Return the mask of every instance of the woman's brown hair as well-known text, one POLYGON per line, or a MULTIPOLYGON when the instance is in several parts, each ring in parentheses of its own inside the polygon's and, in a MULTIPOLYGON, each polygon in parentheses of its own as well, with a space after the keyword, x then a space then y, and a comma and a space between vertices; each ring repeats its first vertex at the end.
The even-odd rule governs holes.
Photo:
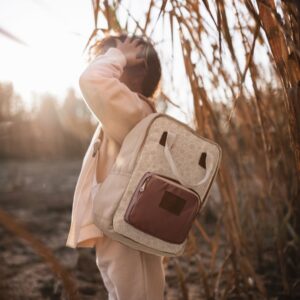
POLYGON ((145 74, 142 82, 142 94, 146 97, 152 97, 154 94, 159 84, 161 77, 161 66, 159 58, 157 53, 152 43, 149 38, 144 38, 143 36, 135 35, 130 36, 124 33, 117 35, 110 35, 105 37, 101 40, 96 42, 90 49, 90 53, 94 56, 105 53, 110 47, 116 47, 115 39, 120 39, 123 43, 127 36, 128 37, 140 40, 139 44, 145 44, 145 65, 129 66, 131 67, 125 66, 124 72, 128 72, 130 76, 138 76, 138 74, 145 74))

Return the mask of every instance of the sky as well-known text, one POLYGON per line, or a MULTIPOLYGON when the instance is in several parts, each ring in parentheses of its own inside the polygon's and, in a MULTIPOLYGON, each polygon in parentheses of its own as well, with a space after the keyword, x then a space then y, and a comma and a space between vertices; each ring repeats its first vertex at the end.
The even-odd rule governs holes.
POLYGON ((60 1, 56 0, 47 1, 41 0, 0 0, 0 28, 8 31, 26 43, 26 45, 19 44, 0 35, 1 54, 0 57, 0 81, 10 80, 14 83, 16 90, 20 92, 23 97, 30 97, 30 91, 43 92, 50 92, 56 95, 63 95, 67 87, 70 86, 77 88, 77 81, 78 75, 84 65, 84 59, 82 52, 88 36, 93 28, 92 8, 91 1, 69 0, 60 1))
MULTIPOLYGON (((51 93, 59 98, 63 98, 68 88, 72 87, 79 93, 78 79, 86 64, 86 58, 83 54, 83 50, 90 35, 94 28, 92 1, 80 0, 0 0, 0 28, 7 31, 26 44, 17 43, 0 34, 0 81, 9 81, 13 82, 16 92, 22 96, 26 104, 30 106, 33 92, 40 93, 51 93)), ((132 15, 143 23, 144 14, 148 1, 122 1, 123 6, 129 8, 132 15)), ((183 64, 175 62, 181 59, 181 53, 180 46, 178 45, 174 47, 177 49, 173 63, 177 66, 177 80, 182 81, 180 74, 184 73, 183 64)), ((170 47, 162 47, 157 50, 160 56, 171 57, 170 47)), ((154 40, 162 40, 162 33, 167 40, 167 32, 156 30, 153 35, 154 40)), ((182 95, 181 99, 187 94, 181 87, 177 92, 182 95)), ((98 26, 107 27, 100 18, 98 26)), ((183 110, 189 110, 188 104, 183 110)), ((125 22, 125 17, 119 19, 125 22)), ((175 92, 173 88, 169 93, 175 92)), ((175 102, 180 105, 180 101, 175 102)))
MULTIPOLYGON (((87 41, 94 28, 94 22, 91 0, 0 0, 0 29, 6 30, 25 43, 25 45, 15 42, 0 33, 0 82, 5 81, 13 82, 16 92, 20 94, 28 106, 30 106, 33 92, 38 93, 50 93, 62 100, 69 87, 73 87, 80 95, 78 80, 81 73, 86 66, 86 57, 82 54, 87 41)), ((187 116, 192 116, 193 104, 192 97, 187 77, 185 73, 179 37, 175 33, 174 57, 171 56, 171 37, 168 24, 164 26, 160 18, 152 37, 156 41, 164 40, 163 44, 158 44, 156 48, 162 63, 162 84, 164 92, 177 104, 181 107, 182 112, 171 106, 169 112, 185 122, 187 116), (174 86, 170 86, 170 64, 176 69, 172 74, 174 81, 174 86)), ((122 6, 127 7, 136 20, 144 24, 145 12, 148 8, 149 0, 122 0, 122 6)), ((203 67, 199 66, 204 76, 206 86, 210 86, 208 72, 203 67)), ((120 22, 125 23, 126 12, 121 10, 119 18, 120 22)), ((98 27, 106 27, 106 23, 100 18, 98 27)), ((219 91, 221 100, 223 97, 224 87, 220 86, 219 91)), ((234 70, 230 62, 227 69, 234 75, 234 70)), ((256 58, 267 61, 262 52, 256 58)), ((205 46, 207 40, 203 39, 203 48, 211 49, 205 46)), ((129 33, 133 28, 133 21, 129 27, 129 33)), ((240 58, 244 60, 243 55, 237 51, 240 58)), ((175 32, 177 25, 175 21, 174 26, 175 32)), ((232 16, 228 15, 229 23, 232 16)), ((247 83, 250 79, 246 77, 246 85, 247 83)))

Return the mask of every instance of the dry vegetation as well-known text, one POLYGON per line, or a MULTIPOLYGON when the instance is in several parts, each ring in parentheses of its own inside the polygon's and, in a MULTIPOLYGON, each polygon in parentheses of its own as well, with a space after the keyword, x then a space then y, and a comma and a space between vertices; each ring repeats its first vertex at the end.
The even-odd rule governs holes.
MULTIPOLYGON (((223 159, 217 181, 220 197, 212 197, 204 215, 196 222, 189 239, 186 256, 195 258, 197 269, 200 275, 199 285, 202 299, 300 299, 299 235, 300 231, 300 109, 299 98, 300 62, 300 6, 298 1, 248 0, 241 1, 227 0, 181 1, 177 0, 161 1, 150 0, 144 22, 137 21, 122 5, 122 1, 105 1, 93 0, 95 28, 87 44, 87 48, 104 35, 111 32, 129 31, 129 24, 134 25, 134 33, 150 36, 162 23, 169 24, 172 43, 177 37, 180 42, 187 77, 189 81, 194 115, 192 116, 194 127, 199 133, 218 142, 223 150, 223 159), (126 11, 127 19, 123 29, 117 17, 120 10, 126 11), (99 18, 107 20, 107 29, 98 28, 99 18)), ((1 119, 15 138, 2 138, 0 153, 2 157, 12 156, 17 157, 55 156, 59 148, 61 157, 71 152, 75 156, 83 153, 93 128, 90 118, 84 113, 73 112, 71 108, 80 104, 67 100, 62 108, 55 108, 52 100, 46 99, 30 120, 16 105, 4 105, 6 98, 8 103, 18 103, 18 99, 6 96, 5 89, 9 91, 9 86, 1 85, 1 119), (17 137, 25 139, 16 150, 17 137), (41 135, 47 135, 47 142, 43 142, 41 135)), ((181 286, 183 298, 188 299, 186 283, 180 263, 175 259, 176 270, 181 286)), ((172 106, 175 101, 168 98, 162 86, 157 96, 159 102, 172 106)))
POLYGON ((70 89, 60 105, 59 103, 61 99, 56 99, 52 94, 35 94, 32 99, 34 105, 29 109, 24 106, 24 102, 20 96, 16 94, 12 83, 0 83, 0 135, 1 139, 0 158, 30 159, 41 158, 76 158, 82 156, 85 152, 92 133, 95 127, 95 123, 91 115, 85 105, 83 100, 75 94, 74 90, 70 89))
MULTIPOLYGON (((300 67, 300 6, 298 1, 251 0, 237 1, 231 0, 199 1, 187 0, 183 1, 171 0, 158 1, 150 0, 144 23, 136 20, 126 9, 127 19, 123 29, 118 18, 119 11, 123 9, 122 1, 100 1, 94 0, 95 29, 88 42, 88 46, 108 31, 97 27, 100 18, 106 18, 108 29, 116 32, 127 31, 129 22, 134 22, 134 33, 150 36, 156 30, 160 30, 158 19, 169 24, 172 44, 177 35, 180 41, 186 73, 189 80, 194 107, 194 126, 201 134, 217 141, 223 147, 223 160, 217 181, 222 203, 211 203, 210 212, 213 217, 214 227, 208 234, 200 222, 195 224, 187 255, 196 255, 205 298, 257 299, 275 295, 282 297, 300 297, 299 234, 299 221, 300 135, 300 116, 299 93, 300 67), (216 103, 221 97, 227 105, 216 103), (266 62, 260 59, 263 52, 266 62)), ((178 274, 182 282, 183 295, 186 295, 183 275, 178 266, 178 274)), ((159 97, 163 102, 168 100, 162 88, 159 97)))

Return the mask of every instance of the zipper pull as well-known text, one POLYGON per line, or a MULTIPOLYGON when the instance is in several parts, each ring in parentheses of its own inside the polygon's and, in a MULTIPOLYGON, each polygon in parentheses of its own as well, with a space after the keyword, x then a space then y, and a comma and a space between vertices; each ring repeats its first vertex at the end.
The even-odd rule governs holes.
POLYGON ((146 184, 150 178, 150 177, 151 176, 147 177, 142 185, 139 190, 141 192, 143 192, 145 190, 146 184))
POLYGON ((145 181, 140 188, 139 191, 142 192, 145 190, 146 181, 145 181))

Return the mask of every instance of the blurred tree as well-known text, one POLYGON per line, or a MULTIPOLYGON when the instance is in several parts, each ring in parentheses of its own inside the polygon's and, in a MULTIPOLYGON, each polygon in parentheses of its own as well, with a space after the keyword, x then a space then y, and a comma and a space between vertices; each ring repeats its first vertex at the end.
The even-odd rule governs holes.
POLYGON ((62 156, 63 152, 64 140, 63 131, 61 130, 61 126, 58 111, 58 105, 55 97, 50 94, 44 94, 41 98, 41 105, 36 118, 36 121, 38 125, 38 142, 39 151, 43 153, 48 157, 62 156))
POLYGON ((23 103, 21 97, 17 94, 15 94, 13 84, 10 82, 6 83, 0 83, 0 121, 11 120, 12 118, 13 117, 19 115, 17 114, 22 114, 23 110, 23 103))
POLYGON ((82 153, 86 150, 86 146, 90 139, 95 126, 92 123, 92 116, 86 106, 84 102, 81 98, 77 96, 74 89, 70 88, 67 92, 67 94, 65 98, 61 109, 59 112, 59 117, 62 128, 68 136, 65 141, 68 145, 66 150, 68 154, 71 154, 72 150, 77 149, 81 149, 82 153))

